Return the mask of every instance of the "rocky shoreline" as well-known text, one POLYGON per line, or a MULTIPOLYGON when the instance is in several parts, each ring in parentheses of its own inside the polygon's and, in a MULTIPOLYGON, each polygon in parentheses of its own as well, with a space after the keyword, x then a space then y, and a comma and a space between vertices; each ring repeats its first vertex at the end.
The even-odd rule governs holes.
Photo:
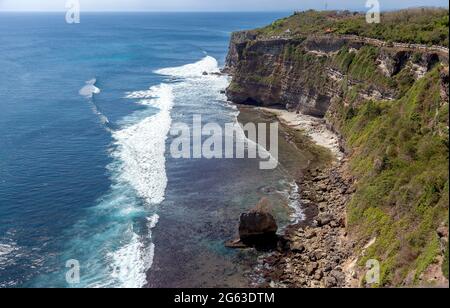
POLYGON ((321 287, 329 288, 334 287, 348 287, 348 276, 354 274, 345 272, 344 264, 351 256, 352 247, 347 238, 346 227, 346 204, 351 198, 354 191, 354 187, 351 178, 346 176, 345 167, 346 159, 325 170, 308 170, 296 180, 300 188, 300 198, 307 218, 301 223, 289 226, 282 237, 287 244, 281 249, 260 260, 259 275, 264 280, 260 287, 310 287, 314 288, 321 287))
POLYGON ((255 108, 260 112, 270 113, 276 115, 281 124, 294 131, 298 131, 310 137, 315 144, 329 149, 333 154, 335 161, 328 167, 326 163, 321 167, 311 167, 301 171, 295 178, 300 192, 299 200, 304 212, 305 218, 302 222, 288 226, 280 237, 279 245, 275 251, 259 259, 254 279, 254 287, 293 287, 297 288, 306 287, 315 288, 322 287, 326 288, 350 286, 356 274, 349 271, 345 265, 352 257, 351 253, 354 249, 347 237, 346 228, 346 206, 355 191, 354 180, 347 170, 347 160, 342 152, 338 142, 320 142, 324 137, 339 141, 339 137, 327 129, 325 122, 306 116, 283 110, 264 108, 255 108))

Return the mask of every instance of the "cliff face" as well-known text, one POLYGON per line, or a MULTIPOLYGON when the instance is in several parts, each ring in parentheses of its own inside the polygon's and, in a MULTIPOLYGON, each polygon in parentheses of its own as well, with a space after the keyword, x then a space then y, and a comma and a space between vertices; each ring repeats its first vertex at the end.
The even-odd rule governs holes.
POLYGON ((370 239, 376 239, 357 264, 362 264, 371 258, 382 262, 381 285, 411 285, 428 283, 431 269, 442 266, 448 276, 448 230, 448 198, 448 81, 448 48, 389 42, 347 35, 323 34, 303 37, 291 36, 288 31, 281 35, 272 37, 262 36, 255 31, 233 33, 225 71, 234 76, 226 94, 230 100, 236 103, 264 106, 280 106, 292 111, 326 118, 328 125, 341 135, 348 153, 349 167, 358 184, 355 195, 347 206, 348 226, 349 234, 357 244, 355 250, 362 249, 370 239))
POLYGON ((342 98, 344 87, 358 87, 358 95, 366 99, 386 99, 391 100, 401 95, 401 87, 412 78, 416 80, 422 77, 440 62, 448 62, 448 56, 443 52, 424 50, 405 47, 380 47, 363 39, 341 36, 313 36, 305 39, 283 38, 259 39, 253 31, 233 33, 231 41, 225 71, 233 75, 233 80, 227 91, 228 98, 235 103, 269 106, 279 105, 291 110, 317 116, 324 116, 333 100, 342 98), (356 59, 360 63, 351 63, 356 59))

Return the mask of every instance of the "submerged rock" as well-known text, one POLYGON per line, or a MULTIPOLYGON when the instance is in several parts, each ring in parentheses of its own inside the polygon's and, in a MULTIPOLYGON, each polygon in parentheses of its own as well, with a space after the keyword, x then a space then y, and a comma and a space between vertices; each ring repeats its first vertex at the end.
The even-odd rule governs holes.
POLYGON ((240 240, 241 239, 237 239, 235 240, 231 240, 225 243, 225 247, 233 249, 244 249, 249 247, 240 240))

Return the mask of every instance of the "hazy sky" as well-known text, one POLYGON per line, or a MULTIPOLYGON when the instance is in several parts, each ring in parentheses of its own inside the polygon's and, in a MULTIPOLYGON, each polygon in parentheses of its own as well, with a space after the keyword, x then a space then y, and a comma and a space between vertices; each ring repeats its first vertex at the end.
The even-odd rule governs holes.
MULTIPOLYGON (((309 9, 324 9, 327 2, 329 9, 344 9, 363 10, 365 5, 366 0, 79 0, 81 6, 81 10, 90 11, 138 11, 142 10, 153 11, 265 11, 285 11, 309 9)), ((64 11, 66 0, 0 0, 0 11, 14 10, 25 11, 64 11)), ((448 7, 448 0, 380 0, 381 10, 388 10, 416 6, 443 6, 448 7)))

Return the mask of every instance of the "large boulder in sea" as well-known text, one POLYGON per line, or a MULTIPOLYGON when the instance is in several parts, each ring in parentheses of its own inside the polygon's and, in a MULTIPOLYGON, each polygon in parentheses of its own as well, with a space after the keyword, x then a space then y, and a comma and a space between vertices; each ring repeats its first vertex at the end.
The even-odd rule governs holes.
POLYGON ((262 199, 255 208, 246 213, 243 213, 240 218, 239 230, 239 234, 241 242, 249 246, 269 246, 276 245, 278 238, 276 234, 278 229, 278 227, 275 219, 270 212, 270 205, 267 199, 262 199))

